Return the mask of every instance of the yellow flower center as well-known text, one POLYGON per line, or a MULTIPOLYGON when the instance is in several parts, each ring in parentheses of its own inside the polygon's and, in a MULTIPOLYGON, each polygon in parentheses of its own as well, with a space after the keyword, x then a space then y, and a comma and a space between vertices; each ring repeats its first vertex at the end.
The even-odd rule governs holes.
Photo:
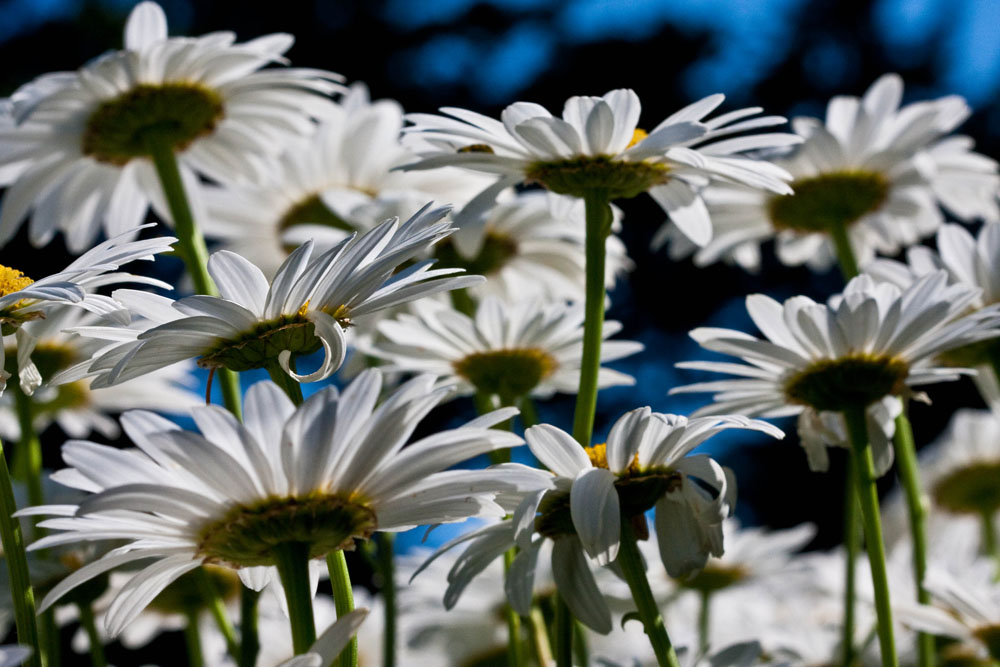
POLYGON ((648 136, 648 133, 644 130, 640 128, 636 128, 633 133, 632 137, 629 143, 626 148, 630 148, 634 146, 643 140, 648 136))
POLYGON ((25 275, 21 271, 0 265, 0 297, 8 295, 21 290, 31 285, 34 281, 25 275))
POLYGON ((175 152, 183 151, 198 138, 213 132, 224 116, 223 99, 217 92, 199 84, 188 82, 172 82, 160 84, 140 84, 119 96, 101 103, 87 119, 81 147, 83 154, 101 162, 122 166, 135 158, 150 156, 149 140, 153 134, 175 152))

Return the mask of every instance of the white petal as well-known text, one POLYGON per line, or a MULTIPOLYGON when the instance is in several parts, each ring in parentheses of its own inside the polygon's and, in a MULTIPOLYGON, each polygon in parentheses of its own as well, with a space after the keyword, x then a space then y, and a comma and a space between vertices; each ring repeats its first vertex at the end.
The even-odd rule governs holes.
POLYGON ((589 556, 595 559, 599 565, 607 565, 617 557, 620 535, 620 513, 618 493, 614 485, 615 475, 609 470, 601 468, 590 468, 579 473, 572 485, 570 500, 571 516, 581 543, 589 556))

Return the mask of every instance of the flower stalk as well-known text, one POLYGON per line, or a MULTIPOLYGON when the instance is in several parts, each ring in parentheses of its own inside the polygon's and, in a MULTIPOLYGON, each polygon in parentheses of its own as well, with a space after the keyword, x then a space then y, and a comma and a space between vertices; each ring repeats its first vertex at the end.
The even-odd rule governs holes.
POLYGON ((200 631, 198 623, 198 615, 196 611, 192 610, 187 613, 187 622, 184 631, 185 642, 190 667, 204 667, 205 664, 201 641, 200 631))
POLYGON ((32 648, 33 652, 26 664, 32 667, 41 667, 41 652, 36 621, 34 594, 30 580, 23 538, 18 520, 11 516, 17 510, 9 471, 3 451, 2 443, 0 443, 0 539, 7 564, 13 601, 18 643, 32 648))
MULTIPOLYGON (((354 603, 352 586, 345 556, 343 550, 337 550, 327 555, 327 562, 336 610, 338 618, 342 618, 349 613, 354 610, 354 603)), ((347 646, 341 653, 339 657, 339 666, 344 667, 357 667, 358 661, 358 647, 357 638, 353 637, 347 646)))
POLYGON ((80 622, 87 635, 89 646, 89 651, 92 667, 107 667, 107 662, 104 651, 102 640, 97 628, 93 611, 89 603, 81 603, 78 605, 80 622))
POLYGON ((312 603, 312 592, 309 575, 308 554, 308 545, 300 542, 291 542, 278 545, 273 549, 278 571, 285 594, 292 634, 295 655, 305 654, 316 640, 316 634, 312 603))
POLYGON ((894 641, 885 552, 882 534, 876 483, 877 478, 870 444, 868 440, 865 406, 847 408, 843 413, 847 426, 850 444, 856 458, 857 494, 863 517, 866 550, 868 555, 875 596, 879 640, 883 667, 896 667, 898 663, 894 641))
POLYGON ((260 593, 242 585, 241 590, 240 613, 240 644, 239 667, 255 667, 259 650, 257 605, 260 593))
POLYGON ((394 559, 394 535, 390 533, 378 533, 376 537, 377 547, 377 567, 381 581, 380 590, 384 604, 383 653, 383 667, 395 667, 396 661, 396 593, 394 559))

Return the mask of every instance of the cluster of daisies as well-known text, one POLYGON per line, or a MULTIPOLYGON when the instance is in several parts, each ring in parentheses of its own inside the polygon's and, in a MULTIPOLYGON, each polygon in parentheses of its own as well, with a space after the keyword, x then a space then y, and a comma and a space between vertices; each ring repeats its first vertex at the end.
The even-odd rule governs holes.
POLYGON ((403 665, 988 665, 1000 660, 1000 232, 998 165, 954 132, 970 112, 958 96, 904 104, 900 77, 885 74, 861 97, 834 97, 823 119, 763 115, 760 107, 720 111, 723 95, 707 97, 642 130, 640 100, 631 89, 568 99, 559 117, 534 103, 512 103, 497 120, 459 107, 414 115, 329 71, 287 66, 290 35, 274 34, 239 43, 231 32, 170 38, 162 8, 143 1, 129 15, 123 45, 72 71, 42 75, 0 103, 0 245, 24 228, 35 247, 60 237, 79 258, 62 271, 42 278, 0 265, 0 439, 0 530, 5 564, 0 665, 58 665, 62 625, 77 628, 71 649, 104 666, 106 644, 141 647, 163 630, 183 630, 189 664, 275 667, 403 665), (669 392, 711 392, 712 401, 688 417, 636 406, 594 437, 598 390, 636 381, 606 364, 643 351, 603 314, 632 264, 617 234, 629 222, 613 202, 648 193, 666 214, 651 244, 699 267, 723 260, 759 272, 767 241, 783 263, 842 271, 846 287, 824 301, 749 295, 745 307, 759 333, 707 327, 690 332, 709 358, 676 365, 716 376, 669 392), (736 522, 737 481, 732 470, 696 448, 722 431, 745 441, 785 437, 771 419, 791 417, 808 464, 819 473, 846 456, 844 545, 828 552, 803 552, 816 532, 812 524, 771 532, 736 522), (990 410, 957 412, 948 433, 918 458, 908 415, 929 385, 971 377, 990 410), (451 532, 439 550, 393 554, 393 534, 416 528, 451 532), (176 286, 130 270, 167 252, 183 260, 187 275, 176 286), (572 423, 540 423, 537 405, 558 393, 577 397, 572 423), (58 470, 43 470, 40 434, 54 424, 66 437, 58 470), (881 507, 875 483, 895 469, 901 486, 881 507), (375 576, 353 585, 345 552, 375 576), (86 440, 94 435, 127 440, 125 448, 86 440), (441 418, 474 407, 473 420, 441 418))

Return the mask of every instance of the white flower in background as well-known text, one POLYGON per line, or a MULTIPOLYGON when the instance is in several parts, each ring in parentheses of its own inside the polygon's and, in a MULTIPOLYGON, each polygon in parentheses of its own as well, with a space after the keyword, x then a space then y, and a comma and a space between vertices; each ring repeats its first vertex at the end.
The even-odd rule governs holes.
MULTIPOLYGON (((986 310, 960 317, 978 297, 978 291, 961 284, 949 284, 944 270, 924 276, 905 290, 861 275, 850 282, 842 293, 821 304, 801 295, 780 303, 760 293, 746 297, 748 314, 766 338, 762 339, 737 331, 718 328, 697 328, 690 335, 705 349, 738 357, 746 363, 699 361, 678 363, 678 367, 735 375, 739 377, 675 388, 672 392, 714 392, 714 402, 695 414, 734 412, 754 416, 777 417, 826 412, 840 413, 852 407, 866 408, 870 432, 892 433, 888 420, 894 413, 879 402, 888 397, 909 396, 913 386, 956 379, 967 370, 941 366, 936 360, 941 352, 997 336, 997 315, 986 310)), ((892 462, 891 446, 873 453, 877 469, 883 473, 892 462)), ((822 468, 826 458, 811 451, 810 462, 822 468)))
POLYGON ((775 237, 778 260, 789 265, 807 264, 814 269, 827 269, 836 259, 830 235, 832 229, 844 227, 860 265, 868 262, 876 253, 893 254, 933 233, 944 222, 939 203, 963 220, 999 220, 996 200, 1000 184, 996 161, 971 151, 972 143, 967 137, 944 137, 968 117, 970 111, 962 98, 953 96, 901 106, 903 83, 898 75, 887 74, 875 81, 863 97, 837 96, 829 102, 825 123, 818 118, 795 118, 792 126, 805 143, 773 162, 792 174, 794 194, 775 195, 744 187, 715 182, 702 192, 715 230, 710 244, 700 249, 685 238, 685 229, 659 238, 673 237, 673 256, 693 254, 696 265, 707 265, 725 258, 753 271, 760 267, 760 243, 775 237))
POLYGON ((5 645, 0 647, 0 667, 17 667, 21 665, 32 655, 33 651, 31 647, 18 645, 5 645))
POLYGON ((55 516, 39 524, 51 532, 31 546, 32 551, 64 544, 106 540, 126 541, 99 560, 82 567, 53 588, 39 604, 46 609, 76 587, 112 569, 141 560, 155 561, 133 576, 108 608, 106 620, 109 636, 116 636, 155 596, 180 576, 206 563, 236 568, 245 584, 259 589, 271 578, 275 546, 290 542, 305 543, 311 559, 354 545, 356 539, 366 539, 375 531, 399 531, 419 525, 460 521, 472 516, 502 516, 508 511, 494 501, 499 495, 522 493, 546 484, 546 473, 513 464, 489 470, 446 470, 472 456, 522 444, 517 435, 489 428, 517 413, 511 408, 490 413, 462 427, 433 434, 402 449, 424 416, 448 395, 450 388, 435 385, 433 376, 419 376, 401 387, 375 408, 382 385, 380 373, 370 369, 340 393, 333 386, 316 393, 297 409, 275 384, 261 381, 247 391, 243 424, 218 406, 205 406, 191 410, 201 434, 186 431, 153 413, 134 411, 124 414, 121 424, 139 450, 122 450, 83 441, 71 441, 62 448, 68 467, 52 475, 56 482, 91 493, 82 503, 33 507, 21 514, 55 516))
MULTIPOLYGON (((61 304, 70 303, 91 312, 120 320, 124 314, 121 304, 111 298, 89 291, 99 287, 120 282, 143 282, 168 287, 159 281, 116 272, 120 265, 139 259, 152 260, 155 254, 168 251, 176 239, 172 237, 163 237, 140 241, 127 241, 120 234, 99 244, 79 257, 63 270, 35 281, 19 270, 0 265, 0 332, 4 336, 14 335, 16 340, 18 373, 22 390, 29 395, 39 386, 42 378, 30 358, 36 341, 23 326, 27 322, 45 317, 47 312, 61 304)), ((4 368, 5 348, 0 344, 0 395, 10 374, 4 368)))
POLYGON ((134 229, 142 222, 151 201, 161 216, 170 217, 151 160, 150 141, 159 141, 177 154, 183 179, 197 220, 207 219, 199 193, 198 174, 223 182, 261 179, 271 158, 285 148, 289 139, 313 132, 312 118, 326 114, 330 103, 326 96, 342 89, 338 75, 314 69, 259 69, 281 61, 295 38, 278 32, 238 45, 232 32, 217 32, 196 38, 167 36, 166 17, 158 4, 143 1, 132 10, 125 28, 125 50, 105 54, 74 72, 46 74, 18 90, 10 100, 15 123, 0 130, 0 142, 5 147, 0 162, 9 185, 0 210, 0 245, 10 239, 32 209, 29 237, 34 245, 45 245, 61 229, 71 250, 79 253, 91 245, 102 227, 110 235, 134 229))
MULTIPOLYGON (((50 309, 45 318, 24 323, 23 328, 35 340, 31 358, 43 382, 32 396, 33 424, 36 432, 41 433, 54 423, 70 438, 83 438, 95 431, 108 438, 118 437, 120 431, 116 420, 110 416, 131 409, 147 409, 170 414, 185 414, 189 408, 204 402, 204 397, 192 390, 197 386, 197 380, 191 372, 193 364, 175 365, 122 384, 103 389, 91 389, 87 379, 68 377, 65 372, 82 363, 89 365, 90 358, 105 346, 104 342, 66 331, 78 327, 96 326, 104 322, 101 318, 70 305, 50 309)), ((7 441, 20 439, 20 428, 12 396, 8 393, 0 398, 0 437, 7 441)), ((9 365, 13 349, 13 339, 8 337, 6 350, 9 365)))
MULTIPOLYGON (((981 290, 980 295, 969 307, 977 310, 1000 302, 1000 224, 985 224, 975 238, 965 228, 956 224, 946 224, 937 232, 937 252, 923 246, 914 246, 907 250, 906 263, 887 259, 878 259, 866 265, 863 270, 878 280, 887 281, 905 288, 928 273, 943 269, 947 271, 951 282, 960 283, 981 290)), ((1000 362, 1000 343, 992 339, 979 344, 948 351, 941 360, 954 365, 977 368, 975 380, 984 399, 1000 414, 1000 391, 998 387, 996 371, 991 364, 1000 362)))
MULTIPOLYGON (((419 262, 397 273, 398 268, 452 231, 451 223, 440 221, 448 209, 424 209, 405 223, 390 219, 360 237, 350 237, 313 259, 311 242, 293 251, 270 283, 258 267, 233 252, 219 251, 210 257, 207 269, 220 290, 220 297, 197 295, 179 299, 165 313, 161 297, 131 293, 130 300, 147 302, 139 307, 155 326, 136 335, 133 330, 120 333, 126 341, 96 357, 87 372, 100 376, 93 386, 102 387, 128 380, 183 360, 197 358, 200 366, 207 368, 225 367, 238 372, 257 368, 278 367, 302 383, 326 379, 342 365, 346 351, 346 332, 353 318, 442 291, 465 287, 483 280, 477 276, 456 276, 457 269, 431 269, 431 262, 419 262), (325 351, 322 365, 313 373, 297 374, 294 367, 294 358, 321 350, 325 351)), ((104 330, 91 333, 112 338, 116 332, 104 330)))
MULTIPOLYGON (((437 245, 434 251, 440 266, 458 266, 473 274, 484 275, 488 281, 470 289, 470 293, 479 300, 489 296, 495 296, 509 302, 531 299, 583 301, 585 282, 585 232, 583 202, 575 198, 561 197, 553 204, 551 193, 526 192, 493 207, 480 221, 462 221, 456 232, 446 241, 437 245)), ((616 278, 633 267, 622 241, 613 234, 607 238, 606 288, 613 289, 616 278)), ((622 213, 614 207, 617 225, 622 213)))
MULTIPOLYGON (((545 397, 555 392, 575 393, 578 389, 584 326, 583 304, 543 303, 534 300, 508 304, 489 296, 479 304, 474 318, 442 305, 428 302, 413 303, 414 314, 400 314, 395 319, 380 322, 377 329, 385 339, 364 350, 367 354, 386 360, 390 371, 429 372, 458 382, 459 391, 466 394, 480 393, 510 401, 530 395, 545 397)), ((639 342, 607 340, 601 345, 601 361, 611 361, 636 353, 643 348, 639 342)), ((600 368, 598 387, 633 384, 634 378, 609 368, 600 368)), ((603 331, 605 340, 621 329, 619 322, 605 321, 603 331)))
POLYGON ((390 100, 371 101, 366 86, 354 83, 341 101, 329 109, 312 134, 286 142, 283 154, 269 163, 260 183, 228 184, 224 187, 205 187, 203 194, 208 215, 202 227, 207 236, 221 238, 225 247, 249 259, 270 277, 292 249, 310 239, 322 249, 336 245, 353 232, 366 232, 389 217, 409 218, 431 199, 462 206, 486 184, 483 177, 454 169, 423 173, 393 171, 395 167, 413 159, 415 155, 399 143, 404 113, 397 102, 390 100))
POLYGON ((789 194, 788 173, 766 162, 747 158, 741 153, 799 143, 800 138, 788 133, 765 133, 731 137, 745 131, 782 124, 786 119, 775 116, 750 117, 759 114, 760 108, 747 108, 706 119, 723 101, 724 95, 711 95, 674 113, 648 133, 638 127, 641 105, 634 91, 618 88, 601 97, 575 96, 566 101, 561 119, 534 103, 517 102, 505 108, 499 121, 471 111, 455 108, 441 108, 442 115, 407 114, 414 126, 406 128, 407 137, 416 136, 414 148, 421 158, 405 168, 426 169, 454 166, 497 175, 498 179, 467 207, 484 211, 500 191, 519 183, 537 183, 558 194, 582 197, 584 192, 599 189, 611 199, 631 198, 647 190, 687 237, 701 246, 712 237, 712 223, 698 190, 713 180, 722 180, 789 194))
POLYGON ((322 633, 306 653, 291 658, 281 663, 276 667, 323 667, 332 663, 356 634, 368 615, 368 609, 358 608, 341 617, 322 633))

